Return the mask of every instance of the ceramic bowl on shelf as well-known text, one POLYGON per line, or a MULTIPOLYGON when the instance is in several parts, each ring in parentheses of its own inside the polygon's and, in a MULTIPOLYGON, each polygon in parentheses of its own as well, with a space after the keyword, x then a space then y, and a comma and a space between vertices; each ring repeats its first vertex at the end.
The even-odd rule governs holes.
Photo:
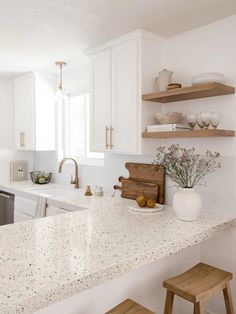
POLYGON ((186 115, 185 113, 175 112, 168 112, 164 113, 157 113, 156 116, 157 124, 186 124, 186 115))
POLYGON ((192 77, 192 83, 193 85, 207 83, 213 82, 218 83, 223 83, 224 81, 224 75, 222 73, 216 72, 208 72, 210 73, 205 73, 198 75, 192 77))

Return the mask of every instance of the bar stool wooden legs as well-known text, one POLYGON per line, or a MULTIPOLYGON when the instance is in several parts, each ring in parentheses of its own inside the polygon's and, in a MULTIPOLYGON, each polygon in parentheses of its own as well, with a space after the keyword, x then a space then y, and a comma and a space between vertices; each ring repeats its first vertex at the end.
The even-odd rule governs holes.
POLYGON ((230 287, 228 282, 223 290, 224 297, 226 309, 226 313, 229 314, 234 313, 233 307, 233 303, 231 293, 230 287))
POLYGON ((194 306, 194 314, 204 314, 204 312, 203 307, 201 303, 195 303, 194 306))
POLYGON ((165 310, 164 314, 171 314, 173 309, 174 295, 175 294, 171 291, 167 290, 165 305, 165 310))
POLYGON ((137 303, 130 299, 127 299, 121 303, 114 308, 105 313, 106 314, 156 314, 143 306, 137 303))
POLYGON ((167 290, 164 314, 172 314, 174 298, 174 295, 177 295, 193 303, 194 305, 194 314, 204 314, 203 303, 218 293, 223 292, 227 314, 234 314, 233 303, 229 283, 233 276, 231 273, 225 271, 203 263, 196 264, 197 265, 180 275, 166 280, 163 283, 163 285, 167 290))

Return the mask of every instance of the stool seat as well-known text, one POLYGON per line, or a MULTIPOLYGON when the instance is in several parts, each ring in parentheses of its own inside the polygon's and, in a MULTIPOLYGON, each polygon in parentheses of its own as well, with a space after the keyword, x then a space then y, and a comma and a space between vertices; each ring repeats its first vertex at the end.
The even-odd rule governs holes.
POLYGON ((163 282, 163 286, 168 290, 173 292, 177 295, 181 296, 190 301, 195 303, 203 300, 209 296, 212 296, 220 291, 225 287, 226 283, 232 279, 232 273, 225 271, 203 263, 200 263, 178 276, 168 279, 163 282))
POLYGON ((105 313, 108 314, 155 314, 155 313, 151 311, 137 303, 130 299, 127 299, 121 303, 114 308, 107 312, 105 313))

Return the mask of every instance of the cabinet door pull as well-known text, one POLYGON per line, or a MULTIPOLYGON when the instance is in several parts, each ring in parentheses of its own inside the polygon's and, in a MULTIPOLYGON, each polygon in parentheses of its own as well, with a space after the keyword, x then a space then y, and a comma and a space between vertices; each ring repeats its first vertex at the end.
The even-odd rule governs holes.
POLYGON ((109 129, 107 125, 105 129, 106 129, 106 149, 109 149, 110 145, 108 143, 108 133, 109 129))
POLYGON ((112 142, 112 131, 113 131, 115 130, 111 127, 113 126, 110 126, 110 148, 111 150, 114 146, 112 142))
POLYGON ((25 133, 24 132, 20 132, 20 147, 25 147, 25 133))

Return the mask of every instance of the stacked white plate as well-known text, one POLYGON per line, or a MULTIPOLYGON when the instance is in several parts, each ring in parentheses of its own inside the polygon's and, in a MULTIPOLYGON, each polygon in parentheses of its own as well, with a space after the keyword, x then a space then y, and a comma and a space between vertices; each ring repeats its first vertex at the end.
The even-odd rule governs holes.
POLYGON ((223 83, 224 79, 224 75, 222 73, 216 72, 208 72, 210 73, 205 73, 198 75, 192 77, 192 83, 193 85, 197 84, 213 82, 219 83, 223 83))
POLYGON ((154 208, 150 208, 144 207, 142 208, 140 207, 136 204, 132 205, 134 206, 129 206, 129 209, 132 211, 142 213, 153 213, 161 211, 164 209, 164 206, 160 204, 156 204, 154 208))

